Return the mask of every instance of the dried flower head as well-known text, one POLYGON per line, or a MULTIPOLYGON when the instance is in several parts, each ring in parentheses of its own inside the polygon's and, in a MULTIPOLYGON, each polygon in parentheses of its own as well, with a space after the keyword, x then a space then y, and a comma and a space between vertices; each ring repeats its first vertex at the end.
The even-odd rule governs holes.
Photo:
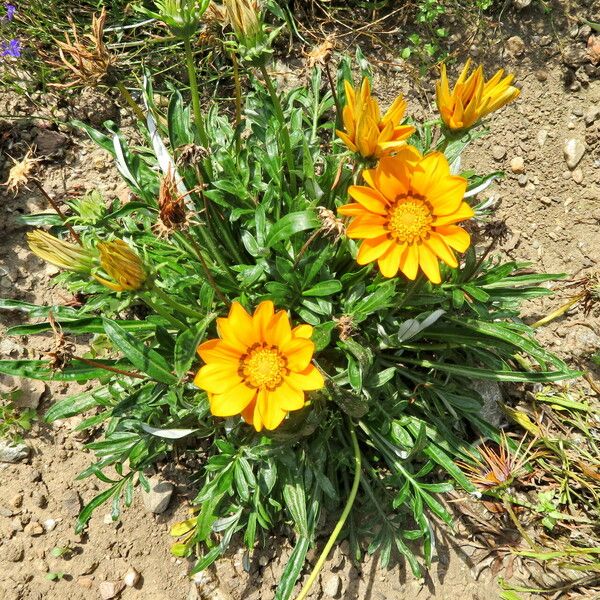
POLYGON ((188 215, 183 198, 185 194, 183 196, 179 193, 173 172, 171 170, 162 178, 159 190, 158 207, 159 205, 159 219, 156 225, 156 229, 159 236, 168 236, 171 232, 183 229, 188 226, 188 215))
POLYGON ((335 242, 345 235, 345 226, 343 221, 335 215, 335 213, 329 209, 319 206, 317 208, 318 216, 322 223, 321 230, 325 235, 330 235, 335 242))
POLYGON ((100 255, 100 263, 102 268, 111 280, 108 280, 93 273, 94 278, 107 287, 118 292, 139 290, 145 284, 147 277, 147 273, 141 260, 137 254, 123 240, 118 239, 108 242, 101 242, 97 245, 100 255))
POLYGON ((8 191, 15 193, 18 191, 21 186, 26 186, 36 163, 40 161, 40 159, 32 157, 33 149, 29 148, 24 158, 18 161, 10 157, 14 164, 12 168, 10 169, 8 179, 3 185, 7 186, 8 191))
POLYGON ((584 315, 589 315, 592 310, 600 301, 600 270, 587 274, 583 277, 574 281, 570 284, 573 287, 578 287, 581 291, 575 298, 580 302, 583 308, 584 315))
POLYGON ((27 238, 28 244, 32 252, 44 260, 54 265, 67 270, 84 273, 90 273, 92 267, 94 255, 91 251, 80 246, 60 239, 40 229, 27 233, 27 238))
POLYGON ((116 78, 116 70, 117 58, 110 53, 103 40, 104 28, 106 20, 106 9, 103 8, 99 17, 94 14, 92 22, 92 33, 79 37, 75 24, 71 22, 73 41, 66 32, 64 42, 57 40, 62 65, 67 67, 74 75, 74 79, 66 84, 61 84, 61 87, 71 87, 82 84, 94 87, 103 83, 111 85, 116 78))
POLYGON ((316 66, 324 66, 330 62, 335 45, 333 37, 327 37, 322 43, 312 49, 307 55, 307 65, 310 70, 316 66))
POLYGON ((333 317, 333 320, 336 324, 339 332, 339 336, 340 340, 345 341, 352 337, 355 330, 355 325, 353 319, 351 315, 343 315, 340 317, 333 317))
POLYGON ((199 163, 208 157, 210 152, 209 149, 199 145, 191 143, 193 144, 187 144, 178 149, 177 165, 186 166, 193 166, 199 163))

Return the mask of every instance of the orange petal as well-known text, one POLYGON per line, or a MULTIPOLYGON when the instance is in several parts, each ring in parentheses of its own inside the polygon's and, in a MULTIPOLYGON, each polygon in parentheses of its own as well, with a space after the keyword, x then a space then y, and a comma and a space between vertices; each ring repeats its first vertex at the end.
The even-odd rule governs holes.
POLYGON ((229 363, 231 362, 238 363, 242 353, 234 347, 230 346, 225 342, 219 339, 213 339, 205 342, 197 348, 197 352, 204 362, 209 363, 214 362, 229 363))
POLYGON ((403 274, 410 280, 415 280, 418 271, 419 263, 419 252, 417 244, 408 244, 401 257, 399 267, 403 274))
POLYGON ((348 227, 345 234, 350 238, 355 239, 366 239, 375 238, 386 234, 386 230, 383 227, 386 221, 383 217, 378 215, 369 214, 366 216, 361 216, 356 218, 348 227))
POLYGON ((310 339, 312 335, 313 331, 313 326, 306 324, 302 324, 295 327, 292 331, 293 336, 305 339, 310 339))
MULTIPOLYGON (((256 407, 256 401, 257 395, 255 395, 249 404, 241 412, 242 417, 248 424, 253 425, 254 423, 254 415, 256 407)), ((257 431, 261 431, 258 428, 257 431)))
POLYGON ((356 260, 359 265, 364 265, 379 259, 395 242, 389 239, 388 239, 387 235, 376 238, 364 240, 361 245, 356 260))
POLYGON ((344 216, 359 216, 368 214, 368 212, 361 204, 355 203, 351 203, 338 207, 338 213, 344 216))
POLYGON ((432 227, 438 228, 447 225, 459 222, 464 221, 474 216, 474 212, 470 206, 464 201, 459 207, 457 211, 448 215, 436 217, 432 223, 432 227))
POLYGON ((466 251, 470 244, 470 237, 469 233, 459 226, 452 225, 441 227, 437 227, 436 232, 443 237, 447 245, 459 252, 463 252, 466 251))
POLYGON ((271 327, 274 314, 274 305, 272 301, 268 300, 267 301, 263 301, 259 304, 254 313, 252 319, 252 336, 255 342, 266 342, 266 331, 271 327))
POLYGON ((288 342, 279 347, 279 349, 286 358, 288 368, 292 371, 302 371, 308 367, 312 358, 314 351, 314 344, 312 341, 300 338, 293 338, 288 342))
POLYGON ((348 194, 370 212, 382 215, 387 215, 387 202, 380 192, 365 186, 356 186, 354 185, 349 187, 348 194))
POLYGON ((219 363, 213 363, 203 366, 196 375, 193 383, 200 388, 212 393, 224 393, 242 382, 241 377, 237 374, 238 366, 238 362, 229 364, 219 363))
POLYGON ((452 251, 441 236, 434 232, 431 232, 428 238, 424 242, 431 250, 451 268, 456 268, 458 265, 457 259, 452 251))
POLYGON ((265 341, 269 344, 279 346, 285 343, 291 339, 292 335, 291 327, 287 313, 283 309, 275 314, 275 316, 271 319, 270 324, 265 331, 265 341))
POLYGON ((351 138, 345 133, 343 131, 337 130, 336 129, 336 133, 338 136, 344 143, 352 152, 357 152, 358 148, 351 138))
MULTIPOLYGON (((287 412, 280 408, 273 397, 272 392, 265 390, 261 390, 258 395, 257 404, 258 410, 262 423, 267 430, 272 430, 278 427, 286 416, 287 412)), ((255 421, 256 419, 256 410, 255 412, 255 421)))
POLYGON ((299 410, 305 405, 305 395, 303 391, 294 386, 288 378, 285 379, 279 387, 270 393, 270 401, 274 403, 280 410, 289 411, 299 410))
POLYGON ((211 394, 209 401, 211 412, 214 416, 223 417, 233 416, 242 413, 255 398, 257 391, 255 388, 251 388, 243 384, 240 384, 224 393, 218 394, 211 394))
POLYGON ((427 199, 431 204, 433 209, 433 214, 439 216, 448 215, 456 211, 459 207, 463 199, 467 186, 467 181, 464 177, 448 175, 450 176, 440 178, 437 182, 430 187, 427 199))
POLYGON ((423 272, 432 283, 437 284, 441 283, 441 278, 438 259, 431 249, 424 244, 419 244, 419 264, 423 272))
POLYGON ((446 157, 441 152, 432 152, 420 160, 413 174, 411 181, 411 189, 428 199, 429 199, 430 190, 436 189, 438 185, 450 176, 449 167, 446 157))
POLYGON ((292 372, 285 378, 291 385, 300 390, 312 391, 324 388, 325 382, 322 375, 316 367, 311 364, 306 369, 301 372, 292 372))
POLYGON ((383 256, 378 259, 378 264, 381 272, 384 277, 394 277, 397 273, 399 269, 400 258, 405 247, 404 245, 399 245, 395 243, 390 248, 383 256))

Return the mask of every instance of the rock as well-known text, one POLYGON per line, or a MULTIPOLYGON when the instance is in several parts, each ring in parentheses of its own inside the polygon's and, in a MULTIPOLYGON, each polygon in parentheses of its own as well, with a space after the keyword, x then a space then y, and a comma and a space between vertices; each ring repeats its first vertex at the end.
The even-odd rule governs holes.
POLYGON ((39 129, 36 135, 34 142, 37 148, 37 154, 44 156, 53 156, 63 154, 69 139, 65 134, 47 129, 39 129))
POLYGON ((518 36, 511 36, 506 42, 506 49, 508 53, 514 56, 518 56, 522 55, 525 50, 525 44, 523 40, 518 36))
POLYGON ((600 106, 593 106, 584 113, 584 121, 587 127, 592 125, 600 116, 600 106))
POLYGON ((518 183, 520 187, 524 187, 527 186, 528 182, 528 176, 525 174, 521 174, 518 178, 518 183))
POLYGON ((118 581, 102 581, 99 586, 99 591, 100 595, 103 600, 109 600, 118 596, 125 586, 124 582, 118 581))
POLYGON ((506 155, 506 150, 507 149, 502 146, 498 145, 494 145, 493 147, 492 145, 492 154, 493 158, 497 161, 500 161, 504 159, 506 155))
POLYGON ((534 73, 535 76, 538 81, 543 82, 547 81, 548 77, 548 75, 546 71, 541 69, 540 70, 536 70, 534 73))
POLYGON ((46 532, 48 532, 52 531, 56 528, 57 524, 57 520, 51 518, 49 519, 48 519, 43 522, 43 526, 46 532))
POLYGON ((581 168, 576 168, 572 173, 572 178, 575 183, 580 184, 583 182, 583 172, 581 168))
POLYGON ((511 159, 510 164, 511 171, 516 174, 524 173, 525 169, 524 161, 523 157, 519 156, 515 156, 515 157, 511 159))
POLYGON ((576 68, 580 66, 586 62, 586 54, 584 50, 577 44, 576 45, 572 45, 563 50, 562 57, 563 63, 571 67, 576 68))
POLYGON ((14 541, 3 545, 2 550, 3 559, 9 562, 19 562, 23 559, 24 555, 24 549, 22 543, 16 540, 14 541))
POLYGON ((134 567, 130 567, 124 576, 123 579, 125 586, 130 587, 135 587, 140 580, 140 574, 134 567))
POLYGON ((67 515, 74 517, 78 516, 81 509, 81 499, 77 491, 73 490, 69 490, 63 497, 62 502, 62 506, 67 515))
POLYGON ((76 111, 81 119, 82 117, 90 122, 94 127, 101 128, 103 124, 106 120, 119 121, 120 113, 118 106, 109 96, 93 88, 88 87, 83 90, 77 102, 76 111))
POLYGON ((17 494, 11 498, 10 503, 14 508, 19 508, 22 506, 23 500, 23 493, 19 493, 17 494))
POLYGON ((174 487, 171 483, 163 481, 157 476, 149 478, 150 490, 148 493, 143 489, 142 494, 144 505, 149 512, 156 514, 160 514, 166 510, 170 502, 174 487))
POLYGON ((93 579, 90 577, 79 577, 77 580, 77 584, 82 587, 86 589, 92 589, 93 585, 93 579))
POLYGON ((513 0, 513 5, 516 9, 521 10, 528 7, 531 4, 532 0, 513 0))
POLYGON ((577 138, 571 138, 566 140, 563 148, 563 152, 568 168, 572 170, 576 167, 581 160, 585 152, 586 148, 585 143, 581 140, 577 138))
POLYGON ((323 595, 333 598, 337 597, 341 589, 342 581, 339 575, 333 574, 324 579, 322 586, 323 595))
POLYGON ((540 148, 543 147, 548 137, 548 131, 546 130, 540 130, 537 135, 537 142, 540 148))
POLYGON ((44 533, 44 529, 40 523, 36 521, 29 522, 24 528, 24 533, 25 533, 33 537, 36 537, 44 533))
POLYGON ((32 500, 36 507, 44 509, 47 506, 48 502, 46 495, 40 492, 34 492, 32 496, 32 500))
POLYGON ((480 416, 495 427, 500 427, 505 421, 505 416, 502 410, 503 398, 502 390, 497 382, 484 380, 472 380, 469 386, 483 398, 483 405, 480 411, 480 416))
POLYGON ((30 451, 29 447, 22 443, 11 444, 6 440, 0 439, 0 462, 11 463, 15 463, 20 462, 28 458, 30 451))

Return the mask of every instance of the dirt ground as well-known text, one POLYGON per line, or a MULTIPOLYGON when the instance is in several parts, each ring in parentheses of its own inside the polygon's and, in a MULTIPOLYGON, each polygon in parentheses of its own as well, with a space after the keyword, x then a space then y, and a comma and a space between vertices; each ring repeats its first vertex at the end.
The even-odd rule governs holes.
MULTIPOLYGON (((175 483, 175 493, 166 513, 150 514, 139 497, 116 524, 109 519, 110 506, 97 510, 85 534, 74 534, 73 523, 83 503, 97 494, 103 484, 92 479, 74 480, 92 458, 83 448, 86 439, 73 430, 79 421, 75 417, 49 426, 38 420, 27 440, 32 452, 27 460, 14 464, 0 463, 0 596, 1 600, 82 599, 106 597, 106 582, 119 582, 131 566, 142 575, 138 583, 119 592, 122 599, 167 600, 219 599, 270 600, 291 549, 285 536, 269 539, 265 550, 247 558, 242 547, 191 584, 187 575, 191 563, 170 556, 170 525, 187 517, 187 503, 192 494, 183 464, 162 465, 161 477, 175 483), (70 557, 53 557, 53 548, 70 548, 70 557), (64 573, 63 577, 50 582, 48 573, 64 573)), ((482 172, 505 170, 507 176, 484 193, 497 199, 497 218, 505 220, 510 232, 501 250, 513 259, 529 261, 537 271, 564 273, 577 280, 600 265, 600 80, 584 54, 590 30, 572 20, 559 23, 559 34, 549 17, 533 7, 509 17, 487 42, 456 37, 454 47, 463 55, 470 53, 491 72, 502 65, 515 74, 523 93, 517 101, 489 120, 493 135, 475 143, 463 157, 463 166, 482 172), (579 140, 586 148, 578 164, 568 168, 563 149, 568 139, 579 140)), ((505 564, 492 568, 471 533, 459 522, 456 537, 440 530, 436 560, 424 580, 415 580, 402 563, 381 571, 375 558, 367 559, 358 570, 340 548, 336 550, 326 566, 310 598, 401 600, 491 599, 499 597, 498 577, 527 582, 528 572, 505 564)), ((10 162, 5 155, 21 155, 25 144, 36 143, 45 190, 56 197, 97 189, 106 197, 127 198, 127 189, 112 166, 108 155, 81 137, 60 131, 48 121, 5 123, 0 121, 5 164, 0 169, 3 181, 10 162)), ((69 300, 64 291, 52 287, 52 278, 58 271, 30 254, 24 241, 27 228, 19 220, 19 215, 50 210, 45 200, 37 191, 24 191, 15 197, 0 189, 0 296, 42 304, 69 300)), ((585 317, 578 307, 539 331, 540 340, 575 366, 590 368, 589 356, 600 347, 600 322, 598 313, 585 317)), ((436 118, 430 80, 415 81, 414 71, 399 64, 381 66, 376 75, 384 104, 401 90, 407 96, 410 112, 417 117, 436 118)), ((5 328, 23 321, 22 314, 2 312, 0 316, 0 358, 38 358, 52 343, 45 337, 4 337, 5 328)), ((42 413, 63 393, 77 391, 78 386, 30 384, 22 400, 42 413)), ((0 114, 31 114, 34 110, 28 100, 4 94, 0 101, 0 114)), ((533 320, 559 306, 570 292, 565 291, 525 308, 533 320)), ((75 111, 96 115, 89 96, 74 101, 75 111)), ((0 391, 15 383, 0 375, 0 391)), ((600 15, 588 9, 584 16, 598 22, 600 15)), ((115 107, 103 107, 109 114, 115 107)))

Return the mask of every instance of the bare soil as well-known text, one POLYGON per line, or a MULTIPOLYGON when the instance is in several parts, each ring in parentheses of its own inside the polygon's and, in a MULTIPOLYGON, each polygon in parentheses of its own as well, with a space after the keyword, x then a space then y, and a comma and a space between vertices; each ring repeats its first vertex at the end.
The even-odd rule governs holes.
MULTIPOLYGON (((284 535, 268 539, 266 549, 249 558, 241 547, 190 585, 190 562, 170 556, 169 526, 188 517, 188 502, 193 495, 185 465, 173 464, 158 465, 162 477, 175 483, 176 490, 168 510, 159 516, 147 513, 139 497, 116 524, 108 518, 110 507, 99 508, 84 535, 75 535, 73 525, 80 507, 103 489, 100 481, 75 479, 93 457, 82 447, 86 440, 73 430, 79 421, 75 418, 48 425, 39 420, 26 440, 32 450, 29 460, 15 464, 0 463, 0 596, 3 600, 76 599, 100 598, 100 583, 120 581, 130 566, 141 573, 140 583, 119 593, 122 599, 180 600, 196 598, 270 600, 292 547, 284 535), (52 556, 55 547, 72 549, 69 559, 52 556), (49 581, 47 573, 65 573, 61 580, 49 581)), ((580 53, 571 61, 569 53, 583 52, 590 33, 573 19, 554 22, 534 5, 511 17, 488 38, 455 39, 459 54, 479 54, 489 72, 503 66, 515 74, 523 89, 520 99, 490 119, 491 136, 475 143, 463 157, 463 167, 483 172, 502 170, 508 175, 485 192, 497 201, 497 218, 505 221, 510 231, 500 251, 517 260, 530 262, 536 271, 566 273, 575 280, 597 269, 600 262, 600 109, 600 78, 578 76, 580 53), (578 137, 587 147, 577 168, 568 169, 563 152, 564 142, 578 137)), ((367 559, 359 568, 344 554, 344 545, 332 555, 310 597, 383 600, 446 599, 485 600, 499 597, 498 575, 515 582, 530 582, 530 571, 511 561, 491 561, 474 534, 459 520, 456 535, 440 529, 436 560, 424 580, 415 580, 402 563, 385 570, 378 568, 377 557, 367 559)), ((70 130, 63 134, 50 122, 0 122, 5 164, 2 181, 11 163, 7 156, 22 157, 27 144, 37 144, 44 189, 58 199, 97 188, 105 197, 127 199, 127 189, 104 152, 70 130)), ((57 271, 30 254, 25 243, 26 228, 19 220, 19 214, 49 211, 45 198, 34 189, 11 196, 0 187, 0 296, 42 304, 69 302, 68 293, 51 286, 57 271)), ((598 311, 585 317, 577 307, 539 331, 540 340, 575 366, 592 369, 588 357, 600 348, 600 323, 598 311)), ((409 111, 417 117, 436 118, 431 81, 416 79, 412 69, 390 65, 387 56, 373 54, 381 63, 376 76, 383 104, 402 91, 409 101, 409 111)), ((22 321, 22 314, 1 312, 0 317, 0 358, 38 358, 51 349, 51 337, 6 337, 4 329, 22 321)), ((30 384, 21 400, 43 413, 57 398, 81 388, 77 385, 30 384)), ((558 296, 526 306, 532 321, 555 309, 573 292, 565 288, 558 296)), ((7 95, 0 98, 0 113, 30 115, 35 110, 25 99, 7 95)), ((0 391, 17 383, 0 375, 0 391)), ((591 20, 600 21, 589 9, 580 14, 591 20)))

